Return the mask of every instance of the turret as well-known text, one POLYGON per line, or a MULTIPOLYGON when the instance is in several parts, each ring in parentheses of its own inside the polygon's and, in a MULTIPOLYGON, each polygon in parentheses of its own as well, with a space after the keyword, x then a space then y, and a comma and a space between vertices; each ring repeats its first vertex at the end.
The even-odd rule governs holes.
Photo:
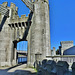
POLYGON ((9 2, 3 2, 2 6, 3 4, 6 8, 8 4, 8 3, 9 2))
POLYGON ((15 9, 16 5, 15 4, 11 2, 11 6, 10 7, 14 9, 15 9))

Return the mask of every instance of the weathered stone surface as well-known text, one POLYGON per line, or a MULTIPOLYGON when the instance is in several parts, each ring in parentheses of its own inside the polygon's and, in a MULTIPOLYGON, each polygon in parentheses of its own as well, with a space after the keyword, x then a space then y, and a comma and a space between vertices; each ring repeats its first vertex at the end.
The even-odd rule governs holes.
POLYGON ((73 41, 61 41, 60 43, 61 45, 59 49, 61 51, 59 51, 62 56, 64 52, 65 51, 70 48, 73 47, 73 41))
POLYGON ((24 32, 25 31, 21 32, 22 29, 20 25, 17 24, 20 22, 21 22, 22 24, 22 28, 23 26, 25 30, 24 24, 23 23, 24 23, 26 22, 28 18, 24 15, 21 16, 21 18, 17 18, 18 15, 17 12, 18 11, 16 5, 12 3, 11 2, 11 6, 9 7, 7 6, 7 2, 4 2, 3 4, 8 10, 9 8, 9 16, 6 20, 4 16, 5 15, 0 15, 0 22, 1 20, 0 28, 1 32, 0 30, 0 58, 1 56, 0 61, 0 66, 9 66, 16 65, 17 61, 15 60, 17 59, 16 55, 17 57, 16 53, 17 55, 16 48, 17 47, 15 42, 14 44, 13 41, 18 39, 20 37, 22 38, 21 35, 25 34, 24 33, 24 32), (17 36, 18 36, 17 32, 18 34, 18 30, 20 30, 19 33, 20 36, 18 38, 17 36), (18 29, 18 26, 21 28, 18 29), (2 30, 1 28, 2 26, 2 30), (14 9, 15 8, 17 9, 14 9))
POLYGON ((17 60, 16 50, 17 44, 16 46, 17 42, 18 42, 22 40, 28 40, 28 65, 33 66, 35 61, 37 60, 38 61, 45 59, 47 55, 48 56, 51 55, 50 46, 50 31, 49 16, 49 7, 48 0, 35 0, 35 2, 32 1, 29 3, 26 4, 30 4, 29 7, 30 5, 33 6, 34 3, 34 5, 33 12, 32 10, 27 18, 25 15, 20 16, 22 17, 20 19, 17 12, 18 12, 18 9, 14 3, 13 4, 12 2, 10 7, 7 7, 7 3, 8 2, 3 3, 4 7, 5 5, 9 10, 9 18, 5 19, 5 17, 3 21, 2 17, 3 19, 3 15, 0 16, 1 20, 0 18, 1 23, 2 21, 1 25, 3 25, 0 34, 1 38, 0 36, 0 53, 1 53, 0 57, 3 57, 0 59, 1 63, 0 61, 0 66, 10 65, 8 66, 15 65, 17 63, 16 58, 17 60), (38 54, 39 53, 41 54, 38 54))
POLYGON ((46 56, 51 55, 50 48, 50 32, 49 17, 49 10, 48 3, 43 1, 39 1, 41 0, 37 1, 34 3, 34 8, 32 20, 31 28, 30 37, 31 35, 30 40, 30 61, 31 65, 33 65, 35 61, 35 54, 37 54, 39 52, 42 54, 41 57, 42 60, 46 58, 46 56))

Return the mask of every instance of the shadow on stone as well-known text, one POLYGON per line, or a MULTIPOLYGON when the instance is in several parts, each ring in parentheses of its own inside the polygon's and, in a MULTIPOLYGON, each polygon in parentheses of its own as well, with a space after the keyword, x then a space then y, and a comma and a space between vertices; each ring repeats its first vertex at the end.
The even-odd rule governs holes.
POLYGON ((37 75, 37 72, 33 72, 26 70, 17 70, 13 72, 9 72, 6 70, 1 70, 0 68, 0 75, 37 75), (1 72, 2 71, 4 72, 1 72))
POLYGON ((7 16, 4 16, 0 25, 0 33, 1 31, 3 26, 7 18, 7 16))

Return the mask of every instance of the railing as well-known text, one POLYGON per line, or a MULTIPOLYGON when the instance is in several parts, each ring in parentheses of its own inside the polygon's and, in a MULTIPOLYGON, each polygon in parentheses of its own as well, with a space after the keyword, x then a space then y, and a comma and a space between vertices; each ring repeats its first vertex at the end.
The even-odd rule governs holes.
POLYGON ((27 55, 27 51, 21 51, 17 50, 18 53, 26 53, 27 55))

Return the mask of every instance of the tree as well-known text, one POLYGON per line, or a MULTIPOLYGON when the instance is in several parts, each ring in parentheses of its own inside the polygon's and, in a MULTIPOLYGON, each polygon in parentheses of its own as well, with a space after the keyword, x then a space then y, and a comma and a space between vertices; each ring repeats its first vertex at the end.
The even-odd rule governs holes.
POLYGON ((58 56, 59 52, 59 49, 57 49, 56 53, 58 56))

